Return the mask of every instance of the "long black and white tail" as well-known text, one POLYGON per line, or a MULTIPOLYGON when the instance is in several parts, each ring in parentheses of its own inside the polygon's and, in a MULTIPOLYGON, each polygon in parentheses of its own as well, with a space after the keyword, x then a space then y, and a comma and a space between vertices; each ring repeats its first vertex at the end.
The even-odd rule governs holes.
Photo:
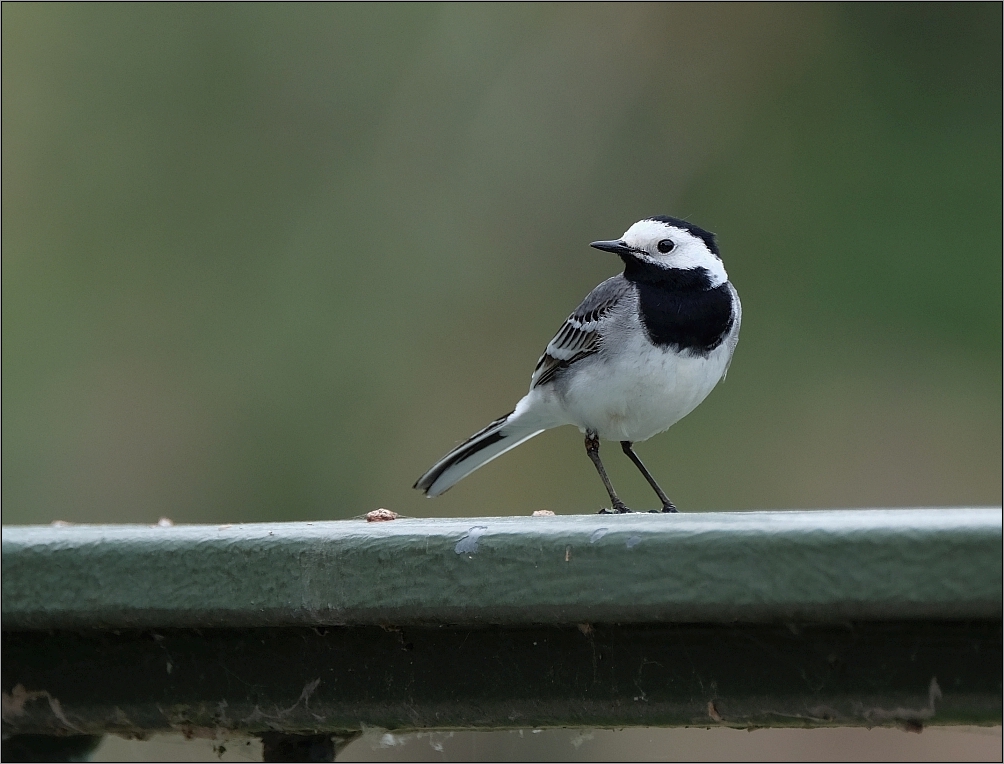
POLYGON ((511 412, 476 433, 443 457, 413 485, 431 498, 443 493, 459 481, 485 464, 543 431, 538 422, 530 427, 511 412))

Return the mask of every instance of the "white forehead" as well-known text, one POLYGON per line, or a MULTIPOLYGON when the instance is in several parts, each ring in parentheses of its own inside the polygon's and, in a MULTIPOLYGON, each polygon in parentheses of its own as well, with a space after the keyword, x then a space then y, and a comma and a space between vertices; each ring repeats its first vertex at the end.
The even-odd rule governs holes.
POLYGON ((660 221, 645 219, 637 222, 627 229, 622 238, 630 245, 644 247, 652 242, 671 236, 678 245, 687 242, 699 243, 703 247, 703 241, 688 231, 660 221))

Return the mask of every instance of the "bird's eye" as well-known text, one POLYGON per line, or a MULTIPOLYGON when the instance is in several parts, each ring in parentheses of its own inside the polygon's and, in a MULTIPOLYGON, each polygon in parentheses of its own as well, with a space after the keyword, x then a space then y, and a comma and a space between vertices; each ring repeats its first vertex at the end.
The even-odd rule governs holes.
POLYGON ((672 240, 666 239, 658 242, 657 247, 658 251, 663 254, 668 253, 675 248, 675 244, 672 240))

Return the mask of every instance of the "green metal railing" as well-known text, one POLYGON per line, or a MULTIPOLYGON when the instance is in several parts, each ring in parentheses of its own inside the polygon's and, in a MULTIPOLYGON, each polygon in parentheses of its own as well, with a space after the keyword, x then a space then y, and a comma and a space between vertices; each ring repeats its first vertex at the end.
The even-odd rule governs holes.
POLYGON ((75 736, 208 729, 266 736, 266 755, 280 761, 295 741, 344 740, 364 724, 396 730, 562 726, 696 725, 763 726, 1001 724, 1002 510, 991 508, 448 519, 158 527, 120 526, 3 528, 4 736, 75 736))

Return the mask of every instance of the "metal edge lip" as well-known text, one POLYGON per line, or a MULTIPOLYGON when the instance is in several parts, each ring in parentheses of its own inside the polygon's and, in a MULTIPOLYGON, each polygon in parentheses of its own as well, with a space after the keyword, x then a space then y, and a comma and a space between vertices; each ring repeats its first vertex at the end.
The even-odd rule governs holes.
POLYGON ((165 527, 143 524, 87 524, 3 526, 0 531, 5 544, 112 540, 131 537, 192 538, 208 541, 214 536, 222 538, 238 536, 293 538, 367 535, 372 536, 405 534, 446 535, 474 527, 488 525, 491 531, 551 535, 559 530, 582 531, 588 528, 630 529, 652 533, 673 533, 682 529, 763 530, 825 530, 839 533, 884 528, 902 531, 968 527, 1000 531, 1002 526, 1002 507, 928 508, 924 507, 800 510, 764 510, 709 512, 685 512, 674 515, 655 515, 641 512, 625 515, 578 514, 531 518, 524 516, 489 516, 422 518, 407 517, 392 521, 368 523, 362 518, 339 520, 218 524, 179 524, 165 527))

